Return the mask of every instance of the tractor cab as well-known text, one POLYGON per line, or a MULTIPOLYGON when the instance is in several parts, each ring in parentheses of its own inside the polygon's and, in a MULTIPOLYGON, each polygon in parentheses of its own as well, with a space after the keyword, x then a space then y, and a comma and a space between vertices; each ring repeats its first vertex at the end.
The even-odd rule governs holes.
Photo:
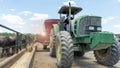
MULTIPOLYGON (((59 30, 67 30, 65 29, 71 25, 72 24, 68 24, 70 23, 72 22, 70 21, 74 19, 74 15, 75 15, 81 11, 82 9, 83 8, 71 6, 70 2, 69 5, 70 6, 62 6, 58 12, 60 15, 60 25, 61 29, 59 30), (66 15, 66 19, 65 16, 62 16, 63 15, 61 14, 66 15)), ((67 29, 70 30, 70 28, 67 29)))

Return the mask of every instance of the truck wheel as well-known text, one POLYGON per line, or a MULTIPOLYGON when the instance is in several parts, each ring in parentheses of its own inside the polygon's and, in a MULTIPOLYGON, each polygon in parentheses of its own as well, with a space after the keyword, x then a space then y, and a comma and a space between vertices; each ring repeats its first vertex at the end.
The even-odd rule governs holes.
POLYGON ((120 50, 118 41, 115 39, 114 42, 111 47, 107 48, 108 49, 96 50, 95 49, 94 54, 98 63, 108 66, 111 66, 116 64, 119 60, 119 58, 120 50))
POLYGON ((73 60, 74 54, 73 49, 73 45, 72 40, 70 34, 66 31, 61 31, 61 32, 57 34, 56 39, 56 50, 57 64, 58 68, 71 68, 73 60))
POLYGON ((56 51, 55 38, 53 28, 51 30, 50 43, 50 56, 52 57, 56 57, 56 51))
POLYGON ((47 49, 47 45, 43 45, 43 49, 47 49))

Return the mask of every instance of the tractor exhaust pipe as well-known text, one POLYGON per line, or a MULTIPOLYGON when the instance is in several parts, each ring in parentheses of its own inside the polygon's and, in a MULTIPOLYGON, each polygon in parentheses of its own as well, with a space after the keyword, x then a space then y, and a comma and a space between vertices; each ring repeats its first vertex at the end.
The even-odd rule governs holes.
POLYGON ((71 30, 70 31, 71 27, 70 29, 71 24, 71 3, 69 1, 69 33, 71 30))

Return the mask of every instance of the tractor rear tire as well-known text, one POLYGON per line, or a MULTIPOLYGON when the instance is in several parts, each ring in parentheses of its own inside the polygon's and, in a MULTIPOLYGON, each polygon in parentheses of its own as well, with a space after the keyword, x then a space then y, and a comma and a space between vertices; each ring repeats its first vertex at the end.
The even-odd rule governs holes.
POLYGON ((115 39, 114 42, 111 47, 107 48, 108 49, 96 50, 95 49, 94 54, 98 63, 99 63, 106 66, 112 66, 116 64, 119 60, 120 50, 120 48, 118 40, 115 39))
POLYGON ((74 52, 73 48, 73 44, 72 41, 70 34, 66 31, 61 31, 57 34, 56 39, 56 50, 57 64, 58 68, 71 68, 73 60, 74 54, 73 50, 74 52))
POLYGON ((54 33, 52 28, 51 30, 51 34, 52 36, 50 49, 50 56, 52 57, 56 57, 56 47, 55 42, 55 38, 54 33))

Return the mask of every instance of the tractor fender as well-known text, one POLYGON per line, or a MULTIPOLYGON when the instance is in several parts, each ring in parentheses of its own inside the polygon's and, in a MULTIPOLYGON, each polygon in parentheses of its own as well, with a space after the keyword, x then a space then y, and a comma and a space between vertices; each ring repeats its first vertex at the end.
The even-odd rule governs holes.
POLYGON ((57 24, 53 24, 53 32, 55 36, 56 36, 59 31, 59 25, 57 24))

